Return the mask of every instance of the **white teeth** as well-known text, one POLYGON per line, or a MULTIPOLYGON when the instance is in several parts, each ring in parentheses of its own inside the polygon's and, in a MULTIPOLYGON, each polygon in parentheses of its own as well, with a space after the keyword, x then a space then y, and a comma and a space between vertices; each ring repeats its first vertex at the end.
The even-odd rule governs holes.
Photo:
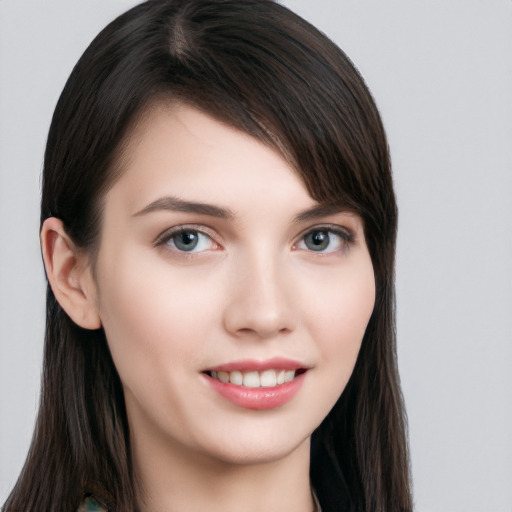
POLYGON ((285 372, 284 379, 284 383, 289 382, 294 379, 295 375, 295 371, 293 370, 289 370, 285 372))
POLYGON ((243 383, 243 376, 241 372, 237 371, 233 371, 229 373, 230 379, 230 383, 237 385, 242 385, 243 383))
POLYGON ((276 386, 277 382, 276 374, 275 370, 267 370, 263 372, 262 372, 260 376, 260 383, 261 387, 271 387, 276 386))
POLYGON ((257 388, 255 387, 260 387, 260 377, 258 372, 256 371, 252 371, 244 374, 243 381, 243 386, 248 387, 257 388))
POLYGON ((216 371, 218 380, 219 380, 224 383, 228 383, 230 380, 230 378, 229 373, 221 371, 218 372, 217 373, 216 371))
POLYGON ((225 383, 229 383, 240 386, 252 388, 263 387, 272 387, 292 381, 295 377, 295 370, 281 370, 269 369, 261 372, 255 371, 249 371, 245 372, 237 371, 228 372, 222 371, 211 371, 210 373, 211 377, 225 383))

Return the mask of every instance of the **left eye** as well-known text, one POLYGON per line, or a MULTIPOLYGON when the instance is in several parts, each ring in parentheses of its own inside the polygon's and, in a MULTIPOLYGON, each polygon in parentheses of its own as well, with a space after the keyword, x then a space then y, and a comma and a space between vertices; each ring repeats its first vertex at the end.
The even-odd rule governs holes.
POLYGON ((312 230, 305 234, 300 240, 296 246, 297 249, 307 250, 316 252, 329 253, 344 249, 351 241, 352 236, 347 233, 334 231, 330 229, 321 228, 312 230))
POLYGON ((215 248, 216 246, 215 242, 207 235, 199 231, 191 229, 185 229, 168 235, 163 242, 164 243, 171 248, 178 251, 191 253, 194 252, 199 252, 215 248))

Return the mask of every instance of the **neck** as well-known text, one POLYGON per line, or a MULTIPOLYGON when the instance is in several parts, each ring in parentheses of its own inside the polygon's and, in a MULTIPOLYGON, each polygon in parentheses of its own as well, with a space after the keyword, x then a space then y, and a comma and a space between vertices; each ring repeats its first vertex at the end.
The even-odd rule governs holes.
POLYGON ((139 499, 142 512, 176 512, 186 510, 208 510, 212 512, 233 512, 243 510, 247 512, 275 511, 286 512, 311 512, 314 508, 309 479, 309 458, 310 444, 308 438, 292 452, 276 460, 267 460, 257 463, 230 463, 188 451, 182 447, 158 446, 154 443, 144 443, 132 438, 133 461, 139 487, 139 499))

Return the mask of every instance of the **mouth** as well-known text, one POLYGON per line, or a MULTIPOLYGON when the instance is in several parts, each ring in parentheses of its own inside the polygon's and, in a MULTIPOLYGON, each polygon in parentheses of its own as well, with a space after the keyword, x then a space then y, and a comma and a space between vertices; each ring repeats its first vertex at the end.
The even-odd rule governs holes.
POLYGON ((277 369, 268 369, 260 371, 254 370, 243 371, 243 370, 224 371, 220 370, 207 370, 202 373, 222 383, 249 388, 269 388, 279 386, 290 382, 306 372, 307 368, 289 369, 275 368, 277 369))
POLYGON ((201 372, 210 388, 234 405, 245 409, 262 410, 276 409, 292 401, 295 396, 303 386, 306 374, 310 368, 290 359, 282 358, 274 358, 264 361, 250 360, 236 361, 207 369, 201 372))

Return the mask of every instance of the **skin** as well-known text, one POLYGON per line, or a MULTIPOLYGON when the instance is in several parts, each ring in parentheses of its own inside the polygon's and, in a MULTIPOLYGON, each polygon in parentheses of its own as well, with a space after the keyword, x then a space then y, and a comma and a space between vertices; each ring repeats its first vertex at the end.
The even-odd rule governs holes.
POLYGON ((310 512, 313 508, 309 483, 309 437, 331 409, 350 377, 374 303, 375 289, 373 268, 364 237, 362 220, 356 215, 342 211, 311 218, 296 219, 302 213, 318 207, 295 172, 276 151, 190 107, 175 105, 154 108, 132 134, 130 149, 122 164, 124 172, 105 197, 101 240, 93 270, 86 254, 76 250, 56 219, 48 219, 42 231, 43 252, 50 281, 59 301, 75 321, 88 329, 103 326, 124 390, 131 435, 133 458, 145 512, 190 510, 310 512), (290 358, 307 368, 302 387, 287 404, 268 410, 253 410, 230 403, 210 386, 202 371, 217 365, 247 359, 262 361, 275 357, 290 358), (201 233, 198 247, 190 252, 180 250, 169 231, 181 225, 201 233), (161 200, 170 197, 184 201, 205 203, 224 210, 224 217, 205 212, 177 211, 161 200), (330 242, 324 250, 312 250, 305 236, 313 230, 327 232, 330 242))

